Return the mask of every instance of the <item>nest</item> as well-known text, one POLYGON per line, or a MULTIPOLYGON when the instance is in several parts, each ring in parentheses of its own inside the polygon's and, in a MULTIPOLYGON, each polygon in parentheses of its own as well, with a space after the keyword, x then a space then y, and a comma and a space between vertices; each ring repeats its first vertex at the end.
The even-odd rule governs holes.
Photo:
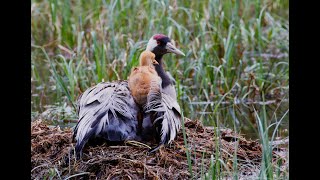
MULTIPOLYGON (((61 130, 59 126, 54 127, 50 127, 40 120, 32 121, 31 132, 31 175, 33 179, 42 179, 45 177, 53 177, 53 179, 67 178, 80 179, 181 179, 200 178, 206 175, 205 172, 208 172, 217 161, 216 156, 223 162, 220 171, 228 176, 228 172, 232 172, 236 167, 240 175, 247 176, 254 175, 253 169, 258 171, 261 163, 262 155, 262 147, 258 141, 248 140, 229 129, 217 129, 203 126, 199 121, 193 121, 185 118, 185 133, 187 142, 187 146, 185 145, 182 129, 170 146, 160 148, 156 153, 148 154, 149 149, 144 146, 134 145, 126 143, 116 146, 112 146, 105 144, 94 146, 86 146, 83 151, 82 159, 76 159, 72 139, 73 132, 71 128, 66 128, 61 130), (187 151, 190 155, 188 161, 187 151)), ((286 158, 284 154, 285 148, 278 148, 273 151, 273 160, 276 164, 281 160, 282 164, 286 164, 286 158)))

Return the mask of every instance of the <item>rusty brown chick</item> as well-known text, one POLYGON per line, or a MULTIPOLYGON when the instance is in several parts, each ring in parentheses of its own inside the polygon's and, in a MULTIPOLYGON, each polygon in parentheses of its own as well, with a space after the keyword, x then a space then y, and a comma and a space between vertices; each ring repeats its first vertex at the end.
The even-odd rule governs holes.
POLYGON ((156 88, 152 90, 158 91, 160 90, 161 80, 161 79, 158 75, 155 69, 154 64, 158 64, 158 63, 155 59, 155 54, 150 51, 143 51, 140 56, 139 66, 134 68, 133 69, 128 79, 128 82, 129 88, 134 99, 137 104, 141 106, 145 105, 147 101, 147 97, 150 92, 152 86, 154 87, 158 87, 159 89, 156 88))

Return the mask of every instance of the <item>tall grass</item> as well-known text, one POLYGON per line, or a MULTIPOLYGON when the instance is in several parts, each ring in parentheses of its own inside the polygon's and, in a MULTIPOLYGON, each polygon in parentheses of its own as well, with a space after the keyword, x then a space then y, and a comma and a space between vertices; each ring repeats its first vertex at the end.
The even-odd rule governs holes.
MULTIPOLYGON (((169 54, 164 57, 165 67, 177 81, 178 100, 185 116, 194 119, 199 119, 206 125, 231 128, 250 137, 262 139, 264 150, 263 162, 270 162, 270 136, 287 136, 283 130, 288 127, 289 60, 288 55, 289 48, 288 43, 288 1, 250 0, 204 0, 200 1, 178 0, 138 0, 134 1, 116 0, 78 0, 74 1, 60 0, 32 0, 31 11, 32 71, 32 113, 39 114, 45 111, 45 105, 52 105, 61 106, 65 103, 72 107, 80 93, 99 82, 126 79, 132 67, 136 65, 141 51, 145 49, 147 41, 154 33, 161 33, 169 35, 174 42, 186 55, 185 57, 169 54), (272 126, 268 129, 269 125, 276 123, 272 126)), ((219 156, 220 149, 218 144, 213 161, 211 172, 212 177, 218 178, 222 176, 220 172, 224 165, 219 156)), ((260 176, 270 178, 273 170, 270 164, 265 164, 260 176)), ((214 138, 219 139, 219 134, 214 138)), ((186 146, 191 142, 186 142, 186 146)))

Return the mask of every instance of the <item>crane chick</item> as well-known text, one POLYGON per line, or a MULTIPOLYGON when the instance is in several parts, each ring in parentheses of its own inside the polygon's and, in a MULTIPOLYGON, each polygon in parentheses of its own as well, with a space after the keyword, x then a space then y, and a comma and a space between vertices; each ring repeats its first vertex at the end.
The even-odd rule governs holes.
POLYGON ((151 90, 152 88, 152 91, 160 91, 161 79, 158 75, 155 69, 154 65, 159 63, 155 60, 155 54, 150 51, 143 51, 140 56, 139 66, 134 68, 133 69, 128 79, 128 82, 129 88, 134 99, 137 104, 141 106, 145 105, 147 101, 147 97, 151 90))
POLYGON ((133 69, 128 79, 128 85, 134 100, 138 105, 139 106, 139 110, 137 115, 138 125, 137 130, 138 128, 137 134, 142 134, 143 128, 143 120, 144 108, 146 107, 148 99, 151 95, 152 94, 158 94, 161 90, 162 79, 159 77, 155 69, 154 65, 159 65, 159 64, 155 59, 155 54, 150 51, 143 51, 140 56, 139 66, 134 68, 133 69))

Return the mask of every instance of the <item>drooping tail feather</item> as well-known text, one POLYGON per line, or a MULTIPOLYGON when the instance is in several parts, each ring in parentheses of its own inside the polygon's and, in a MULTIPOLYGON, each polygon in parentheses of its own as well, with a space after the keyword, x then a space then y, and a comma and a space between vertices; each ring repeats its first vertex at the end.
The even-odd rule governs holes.
POLYGON ((128 85, 126 81, 114 82, 100 83, 84 92, 78 99, 78 112, 79 120, 74 130, 74 134, 73 136, 76 141, 76 152, 80 157, 83 148, 91 138, 101 137, 109 141, 123 141, 129 139, 134 139, 137 124, 135 115, 137 114, 138 108, 133 99, 128 88, 128 85))
POLYGON ((156 115, 153 124, 157 132, 157 133, 160 137, 159 145, 151 150, 151 152, 152 152, 158 149, 162 144, 166 145, 172 142, 176 136, 181 126, 181 122, 180 107, 176 101, 176 100, 172 98, 168 95, 160 91, 150 91, 149 95, 148 96, 147 104, 144 108, 145 112, 148 113, 155 113, 156 115))

